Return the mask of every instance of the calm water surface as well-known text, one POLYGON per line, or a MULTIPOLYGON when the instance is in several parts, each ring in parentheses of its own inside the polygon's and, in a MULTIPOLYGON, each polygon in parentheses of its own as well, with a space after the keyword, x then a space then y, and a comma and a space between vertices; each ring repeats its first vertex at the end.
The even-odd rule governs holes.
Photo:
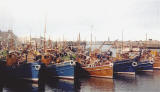
POLYGON ((1 91, 6 92, 160 92, 160 70, 157 70, 152 73, 140 73, 135 76, 119 76, 118 78, 114 79, 95 78, 91 78, 75 80, 65 80, 59 79, 61 80, 55 79, 49 79, 43 84, 44 83, 40 84, 35 83, 35 84, 22 81, 14 80, 8 82, 3 85, 1 85, 1 91))

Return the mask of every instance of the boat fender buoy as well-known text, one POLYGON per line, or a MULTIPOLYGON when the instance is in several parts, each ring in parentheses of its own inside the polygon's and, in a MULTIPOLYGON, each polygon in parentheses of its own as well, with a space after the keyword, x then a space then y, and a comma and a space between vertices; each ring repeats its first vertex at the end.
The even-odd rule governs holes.
POLYGON ((35 70, 40 70, 41 66, 39 65, 35 65, 35 70))
POLYGON ((71 60, 70 63, 72 65, 74 65, 75 64, 73 60, 71 60))
POLYGON ((134 67, 138 65, 137 62, 132 62, 132 66, 134 67))
POLYGON ((152 60, 148 63, 153 64, 154 62, 152 60))
POLYGON ((109 63, 109 67, 110 65, 112 68, 113 64, 114 63, 109 63))

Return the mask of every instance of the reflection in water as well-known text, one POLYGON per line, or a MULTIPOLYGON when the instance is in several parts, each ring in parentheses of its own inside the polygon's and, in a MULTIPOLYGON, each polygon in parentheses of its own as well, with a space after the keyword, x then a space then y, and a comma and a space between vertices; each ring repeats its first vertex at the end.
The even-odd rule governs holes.
POLYGON ((91 79, 82 80, 81 87, 81 91, 84 92, 103 92, 101 91, 106 92, 114 92, 114 84, 113 79, 98 78, 89 78, 91 79))
POLYGON ((52 92, 77 92, 79 90, 80 84, 78 83, 81 83, 77 80, 73 80, 61 79, 51 79, 46 82, 45 91, 47 92, 49 90, 52 92))
POLYGON ((160 71, 155 72, 157 71, 152 72, 154 73, 151 72, 139 74, 137 76, 137 85, 136 89, 140 91, 155 92, 159 92, 160 90, 160 71))
POLYGON ((90 79, 85 79, 73 80, 57 79, 48 80, 45 87, 45 91, 48 92, 46 91, 53 92, 77 92, 81 91, 79 92, 114 92, 114 84, 113 79, 97 78, 88 78, 90 79))
POLYGON ((4 92, 38 92, 38 84, 34 83, 28 83, 27 81, 19 80, 9 80, 11 81, 7 81, 4 86, 3 91, 4 92))
POLYGON ((127 78, 123 78, 121 77, 117 79, 113 82, 115 82, 115 92, 159 92, 160 88, 159 89, 160 85, 160 71, 154 71, 153 73, 151 72, 143 72, 136 74, 136 77, 134 78, 129 77, 127 78))
POLYGON ((136 81, 136 77, 134 76, 118 76, 117 79, 114 80, 115 86, 114 90, 115 88, 115 92, 132 92, 132 90, 134 90, 136 85, 137 85, 136 81))
POLYGON ((119 76, 115 79, 96 78, 90 78, 74 80, 56 79, 48 79, 43 82, 39 84, 34 84, 23 81, 15 80, 9 80, 9 82, 5 82, 5 84, 3 84, 4 82, 2 79, 0 82, 0 90, 1 92, 3 87, 3 92, 159 92, 160 88, 160 71, 158 70, 157 70, 152 73, 143 73, 143 72, 138 74, 137 73, 135 77, 129 76, 119 76), (41 91, 38 90, 41 89, 41 91))

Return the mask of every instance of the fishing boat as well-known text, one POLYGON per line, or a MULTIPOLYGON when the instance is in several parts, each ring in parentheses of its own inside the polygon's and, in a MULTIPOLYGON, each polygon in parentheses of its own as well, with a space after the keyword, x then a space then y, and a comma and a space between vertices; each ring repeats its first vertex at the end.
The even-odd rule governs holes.
MULTIPOLYGON (((138 59, 134 59, 137 61, 138 65, 136 67, 136 72, 147 71, 153 71, 153 61, 152 60, 148 60, 138 59)), ((139 58, 139 57, 138 56, 138 58, 139 58)))
POLYGON ((71 61, 66 61, 61 63, 53 64, 48 65, 47 67, 47 71, 51 73, 53 76, 51 77, 55 77, 69 79, 74 79, 75 77, 74 73, 75 75, 75 69, 76 65, 75 61, 69 60, 71 61))
POLYGON ((39 78, 39 72, 42 67, 42 64, 39 62, 38 61, 36 62, 19 61, 16 53, 12 52, 13 53, 8 54, 6 59, 6 63, 5 72, 7 73, 6 76, 13 79, 15 78, 16 79, 22 79, 29 80, 34 82, 38 82, 39 78))
MULTIPOLYGON (((127 71, 128 70, 128 71, 132 71, 133 74, 135 74, 135 72, 146 71, 153 71, 153 63, 154 61, 150 53, 150 50, 148 50, 142 49, 144 50, 140 49, 136 51, 132 50, 124 54, 122 58, 124 57, 126 60, 127 58, 130 59, 125 61, 127 61, 125 65, 128 66, 128 69, 126 69, 124 67, 121 68, 123 68, 127 71)), ((123 70, 123 69, 117 69, 119 71, 123 70)), ((116 67, 116 64, 115 65, 116 67)))
POLYGON ((114 73, 119 74, 124 74, 122 73, 129 74, 135 74, 137 65, 138 65, 137 62, 136 62, 132 59, 126 59, 128 60, 124 60, 116 61, 114 63, 114 73))
POLYGON ((82 67, 82 69, 86 71, 85 72, 83 71, 82 74, 88 74, 87 76, 93 77, 106 78, 111 78, 115 77, 113 75, 113 64, 110 60, 100 53, 99 54, 99 49, 97 49, 91 53, 90 54, 89 56, 81 53, 80 52, 77 56, 77 60, 79 64, 80 63, 82 67))
POLYGON ((151 55, 150 52, 150 50, 146 50, 142 51, 144 52, 140 51, 140 55, 135 58, 136 62, 137 60, 138 66, 137 65, 136 69, 137 72, 144 71, 153 71, 153 68, 154 60, 151 55))
POLYGON ((47 31, 46 28, 46 24, 45 22, 44 38, 43 51, 44 49, 43 54, 41 60, 41 62, 45 64, 46 66, 46 72, 48 73, 47 76, 50 77, 62 78, 69 79, 74 79, 75 77, 75 73, 76 61, 70 59, 70 57, 66 52, 65 50, 69 48, 68 47, 67 45, 66 48, 65 46, 62 47, 62 46, 56 46, 58 45, 56 42, 56 45, 54 49, 52 47, 51 40, 49 40, 49 47, 47 50, 46 46, 47 48, 46 43, 46 37, 45 39, 46 31, 47 31), (64 49, 62 51, 60 50, 61 48, 63 48, 64 49))
POLYGON ((85 58, 84 59, 82 55, 80 60, 82 61, 78 61, 82 66, 82 67, 89 75, 87 76, 93 77, 108 78, 113 78, 113 63, 108 60, 105 58, 102 59, 101 57, 101 59, 96 57, 96 56, 100 56, 98 55, 91 54, 93 55, 89 56, 88 56, 85 58), (86 61, 83 61, 84 60, 86 61))
POLYGON ((105 56, 102 52, 101 54, 101 49, 105 43, 105 41, 100 45, 98 49, 93 50, 95 51, 90 50, 92 49, 92 33, 91 36, 91 40, 90 49, 88 53, 89 53, 88 57, 87 54, 85 57, 87 58, 82 58, 82 61, 78 61, 81 62, 84 60, 85 61, 85 65, 84 63, 82 68, 88 72, 89 76, 93 77, 106 78, 114 78, 113 65, 113 64, 108 56, 105 56))
POLYGON ((84 69, 89 73, 89 76, 94 77, 107 78, 113 78, 113 68, 112 64, 108 65, 110 64, 106 65, 102 65, 98 66, 94 65, 89 65, 85 67, 81 67, 84 69))
POLYGON ((112 62, 114 62, 114 73, 117 74, 128 74, 135 75, 136 70, 135 67, 137 66, 137 62, 133 59, 130 59, 130 57, 129 53, 131 50, 131 48, 125 47, 123 43, 123 31, 122 34, 122 44, 120 49, 117 48, 116 51, 117 49, 116 54, 116 59, 112 62))
POLYGON ((153 62, 148 61, 144 61, 142 62, 138 62, 138 67, 137 65, 136 69, 137 72, 144 71, 151 71, 152 73, 153 69, 153 62))
POLYGON ((134 59, 130 59, 129 56, 129 54, 127 53, 120 54, 118 53, 115 55, 118 57, 112 57, 111 53, 110 55, 111 51, 108 51, 104 53, 104 57, 105 56, 109 58, 111 58, 111 60, 113 63, 113 68, 114 74, 135 74, 136 69, 135 68, 137 65, 137 61, 136 63, 134 59))
POLYGON ((53 60, 54 57, 51 55, 45 55, 43 56, 42 57, 42 62, 46 64, 46 72, 47 72, 49 77, 63 78, 66 79, 74 79, 75 77, 75 71, 76 65, 76 61, 72 60, 63 61, 57 60, 59 59, 61 58, 58 58, 56 61, 56 59, 53 60))
POLYGON ((78 52, 77 57, 76 59, 78 63, 79 64, 80 64, 82 69, 79 69, 82 71, 79 73, 85 77, 89 77, 88 76, 92 77, 107 78, 113 78, 113 63, 108 60, 104 57, 105 58, 101 58, 99 54, 96 52, 95 53, 91 53, 90 56, 84 55, 86 54, 79 53, 78 52))

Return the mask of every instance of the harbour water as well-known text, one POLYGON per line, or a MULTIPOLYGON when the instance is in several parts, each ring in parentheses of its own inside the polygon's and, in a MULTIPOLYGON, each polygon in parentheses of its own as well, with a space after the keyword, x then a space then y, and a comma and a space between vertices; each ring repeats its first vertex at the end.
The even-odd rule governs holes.
POLYGON ((120 76, 115 79, 96 78, 89 78, 74 80, 55 79, 49 79, 43 84, 33 83, 29 83, 27 82, 14 80, 4 84, 5 85, 1 85, 1 88, 2 92, 158 92, 160 89, 160 70, 156 70, 153 72, 149 72, 136 74, 136 76, 120 76))

